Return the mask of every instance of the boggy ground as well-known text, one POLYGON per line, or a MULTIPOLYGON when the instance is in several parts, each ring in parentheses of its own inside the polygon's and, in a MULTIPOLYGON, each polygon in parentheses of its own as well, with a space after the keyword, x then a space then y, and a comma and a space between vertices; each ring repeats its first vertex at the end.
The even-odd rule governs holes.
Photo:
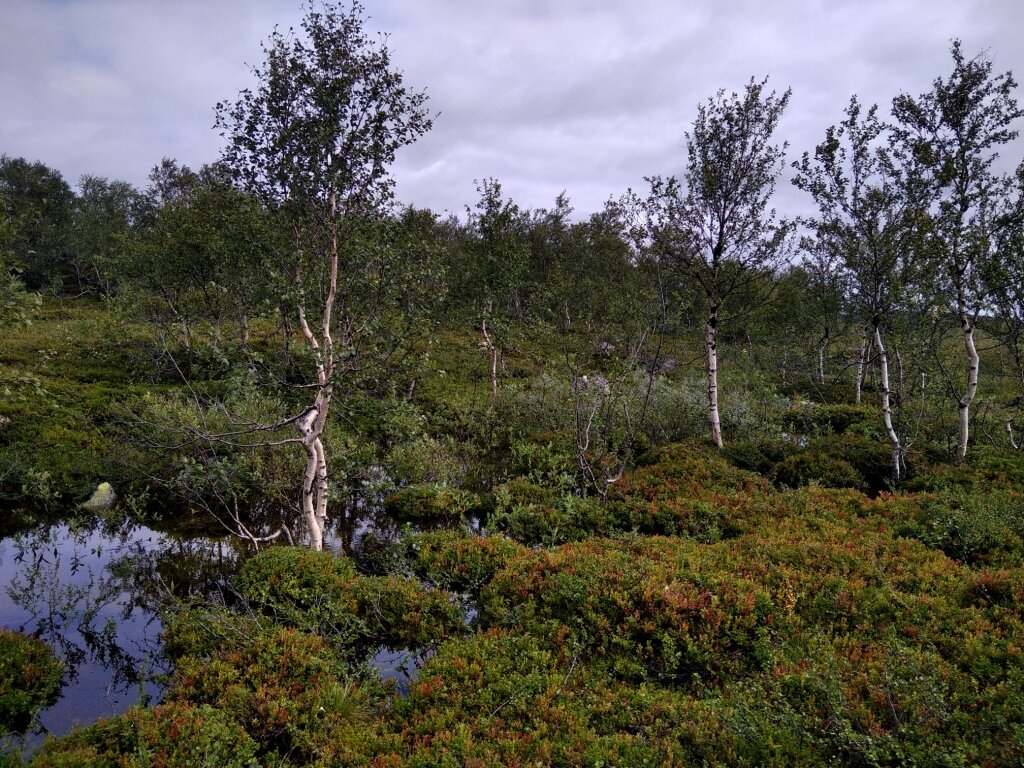
POLYGON ((918 490, 897 493, 811 483, 793 489, 736 465, 773 452, 773 446, 745 446, 726 457, 695 441, 656 450, 614 487, 605 505, 518 478, 480 502, 489 516, 482 536, 459 528, 406 535, 381 547, 388 574, 367 575, 346 558, 280 546, 247 561, 236 580, 232 607, 198 603, 170 620, 165 643, 177 666, 162 704, 103 721, 46 744, 34 766, 262 765, 493 766, 851 765, 1010 766, 1024 761, 1024 504, 1020 458, 990 456, 967 467, 918 474, 918 490), (404 697, 370 673, 365 661, 380 645, 429 651, 416 679, 404 697))

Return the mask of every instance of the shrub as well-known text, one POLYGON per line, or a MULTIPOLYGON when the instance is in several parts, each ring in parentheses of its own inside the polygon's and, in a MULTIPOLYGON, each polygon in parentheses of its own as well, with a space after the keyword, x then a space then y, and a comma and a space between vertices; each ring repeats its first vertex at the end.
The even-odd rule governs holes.
POLYGON ((226 714, 210 706, 195 706, 177 702, 162 705, 153 709, 135 708, 123 714, 74 731, 62 738, 47 741, 31 765, 42 768, 150 768, 157 765, 169 768, 185 768, 189 766, 222 766, 226 768, 250 768, 257 764, 257 745, 249 735, 226 714))
POLYGON ((386 512, 400 521, 424 521, 457 519, 471 510, 478 507, 480 503, 479 497, 470 491, 429 483, 400 489, 385 499, 384 507, 386 512))
POLYGON ((466 469, 465 463, 460 459, 454 440, 449 437, 437 439, 427 435, 421 435, 410 440, 398 443, 388 453, 386 463, 391 469, 395 480, 400 484, 412 484, 433 483, 445 485, 457 485, 465 481, 466 469))
POLYGON ((814 482, 825 487, 836 488, 853 488, 871 493, 877 493, 889 487, 891 474, 891 453, 888 445, 853 433, 838 435, 827 435, 811 440, 806 447, 789 455, 774 468, 775 478, 778 483, 790 487, 798 487, 814 482))
POLYGON ((442 531, 416 535, 409 540, 407 545, 412 556, 414 571, 421 577, 443 589, 467 593, 478 596, 482 587, 515 556, 523 551, 523 546, 500 536, 467 536, 464 532, 442 531))
POLYGON ((808 450, 786 457, 775 469, 775 477, 778 483, 784 486, 796 488, 813 482, 826 488, 852 488, 864 491, 867 486, 866 481, 848 461, 823 453, 818 450, 808 450))
POLYGON ((778 465, 800 449, 794 444, 786 441, 741 441, 726 446, 722 451, 722 456, 728 460, 733 466, 746 470, 756 472, 770 480, 774 480, 778 465))
POLYGON ((54 657, 52 649, 41 640, 7 629, 0 629, 0 733, 25 731, 39 711, 55 702, 60 688, 64 668, 62 663, 54 657))
POLYGON ((606 677, 592 674, 584 660, 567 649, 556 650, 525 634, 491 631, 466 640, 447 642, 422 668, 419 681, 411 687, 409 698, 396 704, 394 719, 400 726, 405 760, 386 764, 409 766, 446 765, 598 765, 653 766, 681 764, 688 755, 664 721, 682 719, 687 713, 670 707, 664 698, 648 692, 626 692, 606 677), (613 707, 615 721, 601 715, 613 707))
POLYGON ((808 404, 801 407, 792 409, 786 412, 782 419, 783 427, 788 432, 805 435, 842 434, 852 430, 863 434, 865 430, 871 430, 880 420, 878 409, 867 405, 856 405, 834 404, 828 405, 808 404))
POLYGON ((254 609, 282 624, 321 634, 353 658, 359 658, 381 644, 393 648, 422 647, 462 629, 462 618, 449 593, 425 588, 400 576, 372 577, 357 575, 351 561, 330 554, 293 547, 276 547, 248 560, 240 571, 236 583, 240 595, 254 609))
POLYGON ((970 563, 984 563, 1009 557, 1016 562, 1024 561, 1024 497, 1002 493, 983 495, 950 488, 932 496, 922 496, 917 499, 916 509, 910 518, 903 521, 899 530, 902 535, 911 536, 934 548, 939 549, 951 557, 970 563))
POLYGON ((611 512, 616 529, 650 534, 684 535, 705 543, 736 535, 748 525, 751 507, 760 504, 769 489, 767 481, 753 473, 735 468, 713 449, 700 444, 682 443, 651 452, 644 457, 644 465, 613 486, 609 495, 611 512))
POLYGON ((489 528, 506 533, 523 544, 530 546, 552 546, 570 541, 576 541, 606 532, 610 529, 610 517, 607 509, 596 499, 580 496, 570 492, 561 492, 534 484, 522 477, 494 488, 494 508, 487 520, 489 528))
POLYGON ((920 491, 938 491, 950 489, 975 490, 985 492, 994 490, 1005 491, 1019 490, 1024 487, 1024 452, 1001 452, 982 446, 974 447, 964 464, 939 463, 940 453, 937 449, 931 458, 937 460, 934 464, 908 481, 904 486, 907 490, 920 491))
POLYGON ((484 614, 488 622, 520 626, 545 636, 567 632, 570 638, 594 658, 602 659, 617 674, 632 678, 647 678, 685 682, 693 676, 735 672, 750 663, 752 646, 772 609, 768 596, 747 579, 711 566, 698 572, 691 570, 688 559, 697 545, 669 539, 641 539, 630 541, 593 540, 567 545, 550 552, 529 551, 512 560, 483 590, 484 614))

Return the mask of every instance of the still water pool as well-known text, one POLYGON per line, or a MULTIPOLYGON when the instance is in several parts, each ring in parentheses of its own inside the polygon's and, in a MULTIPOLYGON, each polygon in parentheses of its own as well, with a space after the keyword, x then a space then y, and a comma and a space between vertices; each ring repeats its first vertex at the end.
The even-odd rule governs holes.
MULTIPOLYGON (((39 727, 25 737, 25 747, 31 751, 49 734, 62 735, 74 726, 123 712, 135 703, 159 701, 163 688, 160 678, 170 670, 162 654, 160 611, 192 596, 220 596, 227 590, 230 577, 251 550, 248 544, 231 535, 165 533, 121 517, 99 518, 39 527, 0 540, 0 626, 35 635, 49 643, 64 661, 67 669, 59 700, 40 714, 39 727)), ((335 520, 326 546, 338 554, 359 556, 360 544, 370 531, 384 537, 395 536, 396 526, 376 510, 358 509, 335 520)), ((372 661, 384 679, 393 680, 402 691, 415 673, 416 660, 403 652, 381 648, 372 661)))

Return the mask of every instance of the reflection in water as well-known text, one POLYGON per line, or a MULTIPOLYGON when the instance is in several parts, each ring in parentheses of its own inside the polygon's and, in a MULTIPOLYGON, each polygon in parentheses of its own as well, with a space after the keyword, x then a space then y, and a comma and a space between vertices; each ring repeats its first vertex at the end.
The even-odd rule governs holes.
MULTIPOLYGON (((217 523, 183 515, 187 529, 179 525, 175 533, 164 533, 116 516, 40 527, 0 541, 0 583, 8 585, 0 596, 0 625, 36 635, 54 647, 67 666, 64 688, 57 703, 40 714, 41 729, 26 740, 30 748, 39 743, 45 733, 64 734, 73 726, 122 712, 137 702, 157 701, 162 691, 161 676, 170 671, 161 649, 159 615, 177 602, 195 595, 224 599, 228 580, 252 549, 239 537, 209 535, 221 528, 217 523)), ((402 528, 382 512, 379 496, 369 494, 334 512, 324 545, 336 554, 353 557, 364 571, 386 571, 390 565, 380 548, 398 541, 402 528)), ((381 648, 370 661, 385 680, 392 680, 403 694, 423 659, 421 655, 381 648)), ((254 521, 253 530, 270 529, 271 522, 254 521)))
POLYGON ((45 732, 64 734, 74 725, 119 713, 136 702, 155 699, 162 691, 157 677, 168 670, 159 649, 159 609, 175 597, 207 592, 219 585, 236 567, 240 552, 228 539, 197 538, 181 539, 124 521, 106 522, 97 519, 84 525, 63 524, 31 531, 0 542, 0 580, 8 586, 0 596, 0 625, 36 635, 53 646, 66 665, 65 686, 57 703, 40 714, 41 732, 28 740, 37 743, 45 732))

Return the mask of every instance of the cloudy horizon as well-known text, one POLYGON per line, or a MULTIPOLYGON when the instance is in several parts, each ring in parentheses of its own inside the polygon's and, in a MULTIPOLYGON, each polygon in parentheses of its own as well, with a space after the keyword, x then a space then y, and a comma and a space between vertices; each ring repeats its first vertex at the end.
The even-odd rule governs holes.
MULTIPOLYGON (((606 0, 494 0, 485 4, 453 0, 365 0, 369 30, 388 34, 389 46, 409 88, 427 90, 430 109, 438 114, 433 132, 400 154, 394 170, 400 201, 458 214, 477 199, 474 180, 494 177, 520 206, 548 208, 563 189, 581 215, 599 209, 605 199, 642 186, 645 175, 679 173, 683 160, 683 139, 699 104, 720 89, 740 90, 750 78, 769 77, 769 88, 794 92, 775 138, 789 142, 788 160, 812 150, 855 92, 864 104, 878 103, 883 114, 899 92, 920 93, 951 70, 950 40, 962 38, 965 53, 990 55, 996 72, 1024 72, 1024 53, 1015 39, 1024 25, 1024 4, 1016 0, 865 0, 839 4, 824 0, 638 1, 627 5, 606 0)), ((302 14, 298 0, 184 0, 172 4, 147 0, 7 0, 0 14, 0 87, 5 107, 0 123, 0 154, 38 160, 61 171, 73 187, 83 173, 122 179, 144 188, 149 170, 165 156, 194 167, 217 159, 222 140, 213 128, 213 105, 254 84, 250 67, 262 61, 260 46, 275 26, 297 26, 302 14)), ((783 179, 776 204, 784 215, 804 203, 783 179)), ((1021 161, 1020 142, 1007 150, 1006 165, 1021 161)))

